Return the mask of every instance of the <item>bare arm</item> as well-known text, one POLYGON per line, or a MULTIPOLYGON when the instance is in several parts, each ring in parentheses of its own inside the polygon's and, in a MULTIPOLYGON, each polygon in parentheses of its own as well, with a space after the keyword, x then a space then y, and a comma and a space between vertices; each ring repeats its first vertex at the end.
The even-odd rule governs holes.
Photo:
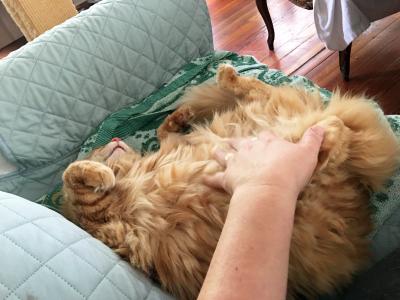
POLYGON ((269 299, 274 300, 286 298, 290 243, 297 197, 300 191, 310 178, 317 162, 317 156, 323 136, 322 129, 314 129, 308 131, 299 144, 293 144, 282 140, 267 133, 263 134, 257 139, 249 139, 233 141, 232 145, 238 152, 229 153, 217 153, 217 159, 228 166, 226 171, 216 175, 207 181, 211 184, 222 187, 232 193, 232 197, 226 221, 203 286, 198 299, 269 299))
POLYGON ((268 190, 243 189, 234 193, 226 222, 216 250, 213 257, 203 288, 198 299, 285 299, 287 277, 290 240, 293 224, 295 196, 290 194, 286 195, 268 190), (239 201, 246 201, 247 205, 241 205, 239 201))

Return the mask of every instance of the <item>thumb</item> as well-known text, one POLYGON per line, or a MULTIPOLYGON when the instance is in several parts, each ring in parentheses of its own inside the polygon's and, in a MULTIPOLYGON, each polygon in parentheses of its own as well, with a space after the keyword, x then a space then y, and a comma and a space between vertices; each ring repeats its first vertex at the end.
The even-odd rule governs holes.
POLYGON ((306 130, 300 142, 300 144, 301 144, 308 147, 312 149, 319 150, 321 146, 324 136, 324 128, 320 126, 316 125, 315 125, 306 130))

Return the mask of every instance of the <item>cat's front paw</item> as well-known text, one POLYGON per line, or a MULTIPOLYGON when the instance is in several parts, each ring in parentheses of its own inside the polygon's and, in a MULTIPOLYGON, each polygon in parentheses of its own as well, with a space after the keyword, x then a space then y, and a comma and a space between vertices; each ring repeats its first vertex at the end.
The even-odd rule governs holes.
POLYGON ((223 64, 218 67, 217 74, 217 83, 219 87, 226 89, 232 89, 233 87, 237 82, 238 77, 238 73, 236 71, 233 66, 227 64, 223 64))
POLYGON ((193 120, 194 114, 192 110, 189 106, 184 106, 179 107, 175 112, 168 116, 157 130, 157 135, 160 140, 166 138, 169 133, 174 132, 179 132, 184 129, 188 127, 191 120, 193 120))
POLYGON ((103 192, 109 190, 115 186, 115 176, 112 170, 104 164, 92 161, 86 160, 77 161, 69 165, 65 171, 63 175, 63 179, 64 183, 68 188, 75 189, 87 189, 93 192, 103 192))

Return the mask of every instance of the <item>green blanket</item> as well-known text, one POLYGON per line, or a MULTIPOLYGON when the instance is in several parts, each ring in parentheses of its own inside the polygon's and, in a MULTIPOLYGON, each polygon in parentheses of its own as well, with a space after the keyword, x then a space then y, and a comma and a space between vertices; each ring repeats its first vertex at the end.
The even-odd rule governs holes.
MULTIPOLYGON (((123 139, 130 145, 143 153, 156 150, 159 146, 155 130, 167 115, 176 108, 177 102, 187 88, 214 79, 218 65, 222 63, 232 64, 241 74, 255 76, 267 83, 273 85, 281 85, 286 84, 303 86, 308 90, 318 90, 324 101, 329 101, 331 93, 327 90, 319 87, 305 77, 297 76, 289 77, 277 70, 270 69, 265 65, 261 64, 254 58, 250 56, 242 56, 229 52, 217 52, 208 56, 196 59, 187 65, 167 83, 160 89, 139 103, 122 109, 105 119, 94 134, 84 143, 79 154, 79 158, 83 158, 95 148, 107 144, 114 137, 119 137, 123 139)), ((400 175, 399 173, 388 182, 385 190, 372 196, 371 205, 375 211, 375 222, 378 228, 400 204, 400 175)), ((61 185, 53 192, 41 198, 39 202, 53 209, 58 210, 62 202, 61 185)), ((396 116, 386 116, 395 132, 400 136, 400 118, 396 116)))

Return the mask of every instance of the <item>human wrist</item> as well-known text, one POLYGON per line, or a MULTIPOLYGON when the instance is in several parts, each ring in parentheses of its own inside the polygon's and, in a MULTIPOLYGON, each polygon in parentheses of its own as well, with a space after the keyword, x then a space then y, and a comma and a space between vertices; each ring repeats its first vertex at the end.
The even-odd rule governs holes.
POLYGON ((295 190, 273 186, 263 185, 259 186, 253 185, 243 185, 236 188, 233 193, 231 199, 230 205, 231 209, 234 207, 238 207, 239 209, 244 206, 251 206, 255 209, 263 209, 264 205, 271 206, 275 206, 281 211, 293 211, 296 205, 298 194, 295 190))

